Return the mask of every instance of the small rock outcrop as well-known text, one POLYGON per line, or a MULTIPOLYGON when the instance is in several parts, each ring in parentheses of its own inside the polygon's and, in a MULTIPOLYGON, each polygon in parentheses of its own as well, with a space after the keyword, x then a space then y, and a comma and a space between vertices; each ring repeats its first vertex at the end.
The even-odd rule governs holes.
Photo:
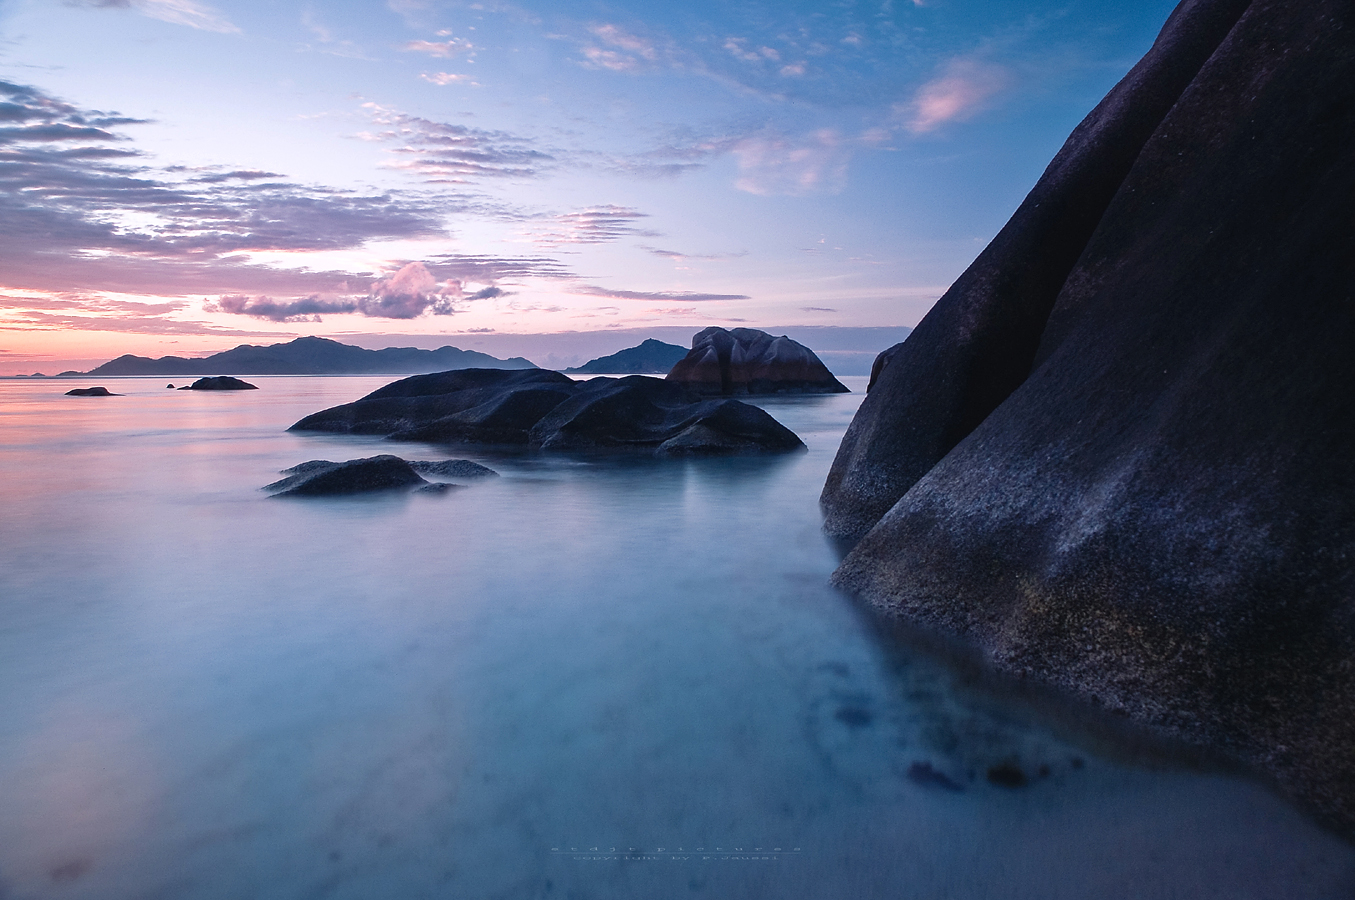
POLYGON ((181 390, 218 391, 233 390, 256 390, 257 386, 231 376, 202 377, 189 385, 177 389, 181 390))
POLYGON ((490 477, 497 477, 499 473, 488 467, 469 460, 459 459, 437 461, 410 461, 410 466, 417 472, 423 475, 464 480, 474 480, 490 477))
POLYGON ((673 366, 665 379, 706 395, 724 395, 798 393, 840 393, 849 392, 809 348, 785 336, 775 337, 757 329, 710 327, 694 336, 691 350, 673 366))
POLYGON ((119 396, 122 395, 112 393, 102 386, 73 389, 65 393, 68 396, 83 396, 96 397, 119 396))
MULTIPOLYGON (((871 388, 843 440, 822 496, 830 532, 858 542, 834 575, 835 582, 887 613, 963 640, 1004 671, 1054 686, 1155 729, 1227 754, 1260 771, 1345 834, 1355 834, 1355 383, 1355 5, 1344 0, 1184 0, 1148 54, 1077 128, 1008 224, 902 344, 881 356, 871 388)), ((988 773, 994 783, 1016 783, 1016 773, 988 773)))
POLYGON ((411 488, 429 484, 426 480, 419 476, 408 462, 393 455, 379 455, 374 457, 338 462, 323 460, 312 460, 282 471, 287 477, 264 487, 275 496, 330 496, 411 488))
POLYGON ((763 410, 735 400, 706 400, 680 385, 649 377, 597 378, 579 383, 562 374, 545 370, 504 371, 470 369, 413 377, 388 385, 357 401, 313 414, 292 425, 292 430, 385 435, 397 440, 512 445, 551 450, 640 450, 661 455, 685 455, 782 452, 804 448, 802 441, 763 410))

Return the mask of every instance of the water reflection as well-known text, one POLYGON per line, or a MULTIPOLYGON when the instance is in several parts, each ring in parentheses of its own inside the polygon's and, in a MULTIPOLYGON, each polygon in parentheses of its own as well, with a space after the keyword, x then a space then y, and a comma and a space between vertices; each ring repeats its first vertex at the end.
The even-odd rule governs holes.
POLYGON ((1351 848, 1314 828, 1263 789, 1217 772, 1118 756, 1093 740, 1042 724, 1035 709, 971 687, 964 670, 878 634, 871 619, 825 585, 838 556, 822 536, 816 498, 859 394, 768 403, 809 445, 809 453, 758 460, 621 460, 460 451, 367 438, 293 435, 282 430, 304 414, 368 393, 381 379, 265 378, 251 395, 195 397, 125 378, 100 408, 67 406, 44 385, 0 382, 0 476, 0 897, 750 897, 1346 897, 1355 885, 1351 848), (446 495, 272 503, 258 488, 304 459, 350 459, 386 451, 417 459, 467 455, 504 475, 446 495))

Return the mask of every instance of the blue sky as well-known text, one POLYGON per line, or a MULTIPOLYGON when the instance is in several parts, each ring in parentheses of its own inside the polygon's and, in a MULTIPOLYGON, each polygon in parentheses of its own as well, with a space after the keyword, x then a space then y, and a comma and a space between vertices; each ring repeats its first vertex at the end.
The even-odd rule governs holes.
POLYGON ((190 354, 311 334, 375 343, 471 346, 469 336, 493 334, 507 351, 513 334, 616 330, 620 347, 643 328, 913 325, 1005 221, 1073 127, 1149 46, 1173 4, 948 0, 819 3, 369 2, 202 2, 191 0, 4 0, 0 16, 0 375, 68 367, 128 352, 190 354))

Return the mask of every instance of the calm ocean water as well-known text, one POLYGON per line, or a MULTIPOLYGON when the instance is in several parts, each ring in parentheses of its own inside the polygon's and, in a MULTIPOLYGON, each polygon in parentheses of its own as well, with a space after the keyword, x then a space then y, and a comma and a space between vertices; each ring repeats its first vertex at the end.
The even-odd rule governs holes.
POLYGON ((783 458, 661 461, 488 454, 370 439, 285 433, 300 416, 363 395, 391 378, 259 378, 257 393, 167 392, 164 379, 104 379, 117 398, 66 398, 67 381, 0 381, 0 898, 635 898, 1348 898, 1355 895, 1355 849, 1318 829, 1258 784, 1067 734, 921 652, 890 650, 854 605, 825 586, 837 556, 821 534, 816 495, 861 393, 770 401, 764 406, 805 440, 810 452, 783 458), (475 458, 504 476, 445 494, 300 501, 269 499, 258 490, 283 468, 312 458, 347 459, 384 451, 412 459, 475 458))

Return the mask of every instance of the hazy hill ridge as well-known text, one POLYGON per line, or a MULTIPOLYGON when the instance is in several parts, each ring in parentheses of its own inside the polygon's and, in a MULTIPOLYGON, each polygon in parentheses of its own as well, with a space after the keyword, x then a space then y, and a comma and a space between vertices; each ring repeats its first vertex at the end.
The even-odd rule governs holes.
POLYGON ((619 351, 613 354, 591 360, 583 365, 565 370, 566 374, 667 374, 675 364, 687 354, 688 350, 684 347, 652 339, 646 339, 639 345, 619 351))
POLYGON ((468 368, 525 369, 537 367, 521 356, 504 360, 480 352, 463 350, 448 345, 431 351, 407 347, 370 350, 319 337, 302 337, 289 342, 264 346, 244 345, 204 358, 162 357, 158 359, 128 355, 121 356, 86 373, 91 376, 163 375, 167 376, 240 375, 417 374, 468 368))

